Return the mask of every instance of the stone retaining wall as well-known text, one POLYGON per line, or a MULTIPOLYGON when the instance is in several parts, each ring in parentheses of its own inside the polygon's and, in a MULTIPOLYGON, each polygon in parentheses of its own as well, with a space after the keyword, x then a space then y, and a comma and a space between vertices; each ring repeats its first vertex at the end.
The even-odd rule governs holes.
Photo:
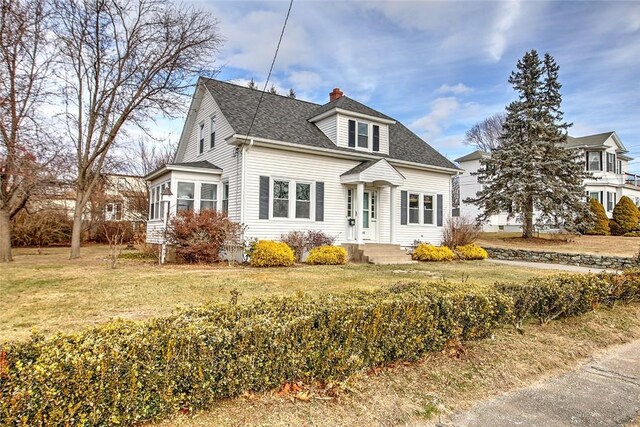
POLYGON ((505 260, 510 260, 564 264, 598 268, 621 269, 635 267, 640 267, 640 263, 635 258, 581 254, 551 252, 535 251, 520 249, 510 249, 504 248, 484 247, 490 258, 505 260))

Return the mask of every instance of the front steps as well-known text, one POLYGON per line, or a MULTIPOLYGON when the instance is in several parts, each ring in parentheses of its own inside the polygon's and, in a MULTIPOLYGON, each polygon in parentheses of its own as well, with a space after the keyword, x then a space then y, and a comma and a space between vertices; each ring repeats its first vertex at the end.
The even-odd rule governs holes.
POLYGON ((418 262, 412 260, 409 254, 397 244, 379 244, 375 243, 357 244, 350 243, 341 245, 347 249, 350 262, 375 264, 379 265, 412 264, 418 262))

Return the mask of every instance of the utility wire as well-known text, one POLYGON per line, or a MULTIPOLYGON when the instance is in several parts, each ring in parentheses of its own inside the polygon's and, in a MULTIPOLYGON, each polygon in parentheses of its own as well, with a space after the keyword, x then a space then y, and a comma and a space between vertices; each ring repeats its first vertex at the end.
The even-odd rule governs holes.
POLYGON ((286 16, 284 22, 280 36, 275 52, 265 84, 263 90, 261 94, 253 117, 250 125, 249 130, 247 133, 247 137, 251 135, 251 131, 258 113, 259 109, 273 70, 274 66, 276 60, 286 27, 290 14, 293 2, 293 0, 290 0, 290 2, 286 16))

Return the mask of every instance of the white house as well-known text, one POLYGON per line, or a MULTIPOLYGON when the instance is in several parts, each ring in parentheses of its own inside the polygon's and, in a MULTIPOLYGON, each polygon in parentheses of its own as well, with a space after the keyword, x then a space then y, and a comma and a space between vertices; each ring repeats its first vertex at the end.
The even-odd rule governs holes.
POLYGON ((378 243, 411 246, 415 239, 440 244, 443 227, 451 211, 451 177, 459 172, 458 168, 399 122, 346 96, 338 89, 332 90, 328 104, 321 105, 201 77, 197 85, 181 136, 175 161, 149 174, 146 178, 150 183, 150 217, 147 228, 148 242, 160 242, 166 213, 161 194, 165 187, 170 187, 169 214, 185 209, 217 209, 228 213, 230 219, 245 224, 247 238, 279 239, 282 234, 295 230, 320 230, 337 237, 337 243, 369 244, 378 243))
MULTIPOLYGON (((581 137, 567 137, 566 147, 580 150, 581 155, 584 159, 585 169, 591 173, 593 178, 585 179, 586 197, 596 199, 602 203, 608 216, 612 218, 612 213, 616 203, 623 196, 628 196, 636 205, 640 206, 640 176, 628 173, 628 163, 634 159, 627 155, 628 151, 614 131, 581 137)), ((461 215, 475 218, 479 213, 478 207, 462 202, 467 198, 474 197, 481 188, 474 173, 480 168, 480 159, 489 157, 489 154, 481 151, 475 151, 455 160, 465 172, 460 178, 461 215)), ((483 226, 483 231, 521 231, 521 223, 513 219, 508 219, 506 212, 491 217, 483 226)))

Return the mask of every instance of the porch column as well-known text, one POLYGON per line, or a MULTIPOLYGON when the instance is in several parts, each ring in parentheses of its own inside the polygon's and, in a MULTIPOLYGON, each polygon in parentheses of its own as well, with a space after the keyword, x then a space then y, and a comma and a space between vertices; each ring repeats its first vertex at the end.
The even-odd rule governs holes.
POLYGON ((390 211, 389 215, 390 221, 390 244, 397 244, 396 235, 396 205, 397 187, 393 186, 390 186, 390 211))
POLYGON ((356 211, 357 215, 356 222, 356 244, 363 244, 364 215, 364 207, 363 203, 365 183, 359 181, 357 184, 356 211))

